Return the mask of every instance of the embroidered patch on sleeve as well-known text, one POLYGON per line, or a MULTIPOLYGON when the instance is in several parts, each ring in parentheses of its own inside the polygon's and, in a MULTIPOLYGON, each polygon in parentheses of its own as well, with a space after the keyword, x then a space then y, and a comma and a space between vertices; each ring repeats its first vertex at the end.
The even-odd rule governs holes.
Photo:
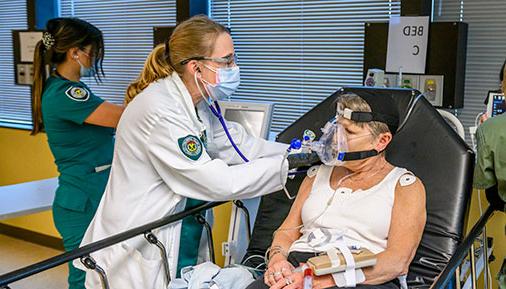
POLYGON ((202 154, 203 146, 201 140, 197 137, 192 135, 188 135, 188 136, 180 138, 178 140, 179 147, 182 153, 188 158, 195 161, 199 159, 202 154))
POLYGON ((72 86, 68 88, 65 93, 71 99, 75 101, 80 101, 82 102, 88 100, 90 95, 89 91, 86 88, 82 87, 74 86, 72 86))

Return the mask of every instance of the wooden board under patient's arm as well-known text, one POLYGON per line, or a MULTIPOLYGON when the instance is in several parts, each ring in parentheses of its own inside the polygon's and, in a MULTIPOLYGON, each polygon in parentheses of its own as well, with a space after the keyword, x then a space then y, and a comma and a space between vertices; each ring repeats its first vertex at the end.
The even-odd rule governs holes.
MULTIPOLYGON (((330 259, 328 255, 323 255, 310 258, 307 262, 307 264, 313 271, 316 276, 319 276, 334 273, 341 272, 346 270, 346 262, 343 255, 338 252, 339 264, 337 267, 333 267, 330 259)), ((362 247, 358 253, 352 253, 353 258, 355 261, 355 268, 362 268, 376 265, 376 255, 369 250, 362 247)))

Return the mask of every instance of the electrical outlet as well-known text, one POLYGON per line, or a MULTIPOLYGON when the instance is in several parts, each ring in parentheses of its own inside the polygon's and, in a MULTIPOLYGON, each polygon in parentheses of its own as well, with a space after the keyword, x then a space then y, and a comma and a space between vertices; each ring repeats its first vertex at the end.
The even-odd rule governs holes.
POLYGON ((419 90, 423 93, 426 99, 434 106, 438 107, 442 107, 443 103, 444 75, 421 75, 420 78, 419 90))
POLYGON ((33 65, 31 64, 17 64, 17 84, 24 85, 31 85, 33 82, 33 73, 34 75, 33 69, 33 65))

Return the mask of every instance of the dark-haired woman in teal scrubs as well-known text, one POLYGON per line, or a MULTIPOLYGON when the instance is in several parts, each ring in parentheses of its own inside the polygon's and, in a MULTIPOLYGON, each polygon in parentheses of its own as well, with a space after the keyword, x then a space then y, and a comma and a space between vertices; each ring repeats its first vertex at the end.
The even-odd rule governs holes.
MULTIPOLYGON (((87 85, 80 81, 81 77, 92 76, 99 81, 103 72, 101 68, 103 57, 103 36, 99 29, 87 22, 76 18, 56 18, 48 21, 42 40, 36 45, 34 61, 34 80, 32 94, 32 109, 33 135, 45 130, 48 138, 48 142, 60 174, 58 187, 53 204, 53 213, 55 225, 63 239, 65 249, 69 251, 78 247, 86 230, 94 215, 106 186, 108 179, 113 155, 114 139, 114 130, 123 111, 123 107, 105 101, 94 94, 87 85)), ((70 289, 84 289, 85 273, 69 264, 69 274, 68 281, 70 289)))

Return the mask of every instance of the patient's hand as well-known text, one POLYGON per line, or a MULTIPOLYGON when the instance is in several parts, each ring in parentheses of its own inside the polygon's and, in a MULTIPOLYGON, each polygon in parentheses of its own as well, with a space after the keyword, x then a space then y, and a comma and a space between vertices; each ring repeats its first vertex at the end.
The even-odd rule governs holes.
MULTIPOLYGON (((296 272, 280 280, 272 286, 271 285, 270 289, 281 289, 279 288, 288 289, 304 289, 304 279, 303 272, 296 272), (286 278, 288 278, 291 283, 292 284, 287 284, 286 278)), ((329 275, 317 276, 313 276, 312 289, 321 289, 328 288, 336 286, 332 275, 328 274, 329 275)))
POLYGON ((303 272, 298 272, 294 273, 290 271, 291 274, 277 281, 274 285, 270 285, 270 289, 303 289, 303 278, 304 280, 303 272))
MULTIPOLYGON (((267 270, 264 275, 264 283, 269 286, 273 286, 275 284, 280 280, 284 281, 284 277, 290 276, 294 268, 292 264, 282 257, 278 259, 274 259, 269 262, 269 266, 267 270)), ((276 254, 279 255, 281 254, 276 254)))

